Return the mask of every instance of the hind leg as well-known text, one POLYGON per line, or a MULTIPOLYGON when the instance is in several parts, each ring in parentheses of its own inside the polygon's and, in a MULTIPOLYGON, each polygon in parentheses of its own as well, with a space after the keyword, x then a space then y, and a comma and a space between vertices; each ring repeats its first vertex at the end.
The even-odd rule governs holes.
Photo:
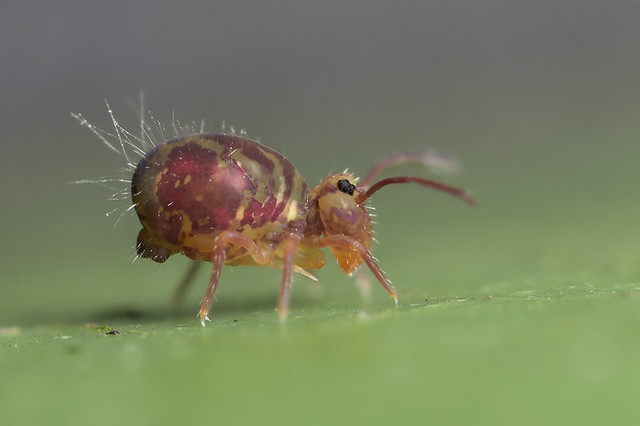
POLYGON ((290 296, 291 282, 291 277, 294 270, 294 256, 300 243, 300 237, 293 235, 289 235, 284 238, 283 245, 282 274, 281 287, 278 305, 278 314, 281 322, 284 322, 288 313, 290 296))
POLYGON ((213 268, 209 283, 200 307, 199 316, 202 325, 204 326, 206 321, 210 320, 208 316, 210 309, 220 277, 222 267, 225 262, 225 254, 228 246, 233 245, 245 248, 254 260, 259 264, 264 264, 270 261, 273 254, 271 251, 262 249, 252 240, 235 231, 224 231, 215 238, 211 258, 213 264, 213 268))
POLYGON ((176 288, 174 292, 173 299, 173 303, 176 309, 182 304, 185 295, 187 291, 191 286, 193 282, 193 279, 200 268, 203 262, 198 261, 192 261, 188 269, 176 288))

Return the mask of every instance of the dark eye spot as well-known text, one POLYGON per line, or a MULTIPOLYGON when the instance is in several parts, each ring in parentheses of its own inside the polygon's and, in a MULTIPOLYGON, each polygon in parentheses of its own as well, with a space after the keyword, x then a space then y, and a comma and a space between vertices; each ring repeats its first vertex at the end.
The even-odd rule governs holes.
POLYGON ((347 179, 342 179, 337 182, 337 188, 342 192, 351 195, 353 195, 355 189, 355 185, 351 184, 347 179))

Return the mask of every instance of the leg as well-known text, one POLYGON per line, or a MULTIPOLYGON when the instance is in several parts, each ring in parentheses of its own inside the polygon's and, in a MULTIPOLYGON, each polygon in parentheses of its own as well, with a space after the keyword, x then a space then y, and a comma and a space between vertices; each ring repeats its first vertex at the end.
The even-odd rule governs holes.
POLYGON ((278 307, 278 313, 281 323, 285 320, 288 312, 290 296, 291 282, 291 276, 294 269, 293 261, 295 253, 298 248, 300 241, 300 236, 290 234, 286 236, 283 242, 282 276, 278 307))
POLYGON ((213 269, 205 295, 203 299, 199 313, 201 324, 205 326, 205 321, 209 321, 208 315, 210 308, 219 280, 222 267, 225 262, 225 254, 227 246, 231 244, 245 248, 256 262, 260 264, 268 263, 272 255, 262 250, 256 245, 254 241, 235 231, 224 231, 215 238, 211 258, 213 265, 213 269))
POLYGON ((371 293, 371 282, 369 278, 366 274, 365 269, 360 267, 355 271, 356 277, 356 281, 361 292, 364 301, 367 303, 370 301, 371 293))
POLYGON ((203 262, 198 261, 192 261, 191 265, 174 291, 173 300, 174 306, 178 307, 182 302, 187 289, 191 286, 194 277, 203 262))
POLYGON ((326 237, 315 240, 312 244, 318 247, 338 246, 339 247, 352 248, 356 249, 371 271, 382 286, 393 299, 397 306, 398 302, 397 294, 391 282, 386 277, 375 261, 372 255, 368 249, 358 241, 348 236, 341 234, 336 235, 330 235, 326 237))
POLYGON ((200 307, 199 316, 201 324, 204 328, 205 324, 205 321, 210 321, 208 315, 215 292, 218 285, 222 267, 225 260, 225 256, 226 244, 219 241, 219 237, 218 237, 214 246, 213 254, 212 258, 213 268, 209 283, 200 307))

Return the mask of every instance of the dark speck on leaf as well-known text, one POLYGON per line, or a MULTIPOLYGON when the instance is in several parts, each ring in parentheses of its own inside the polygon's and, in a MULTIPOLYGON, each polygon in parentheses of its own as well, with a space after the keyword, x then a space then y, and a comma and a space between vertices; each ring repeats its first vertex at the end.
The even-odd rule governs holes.
POLYGON ((120 335, 120 332, 116 329, 109 331, 104 334, 108 335, 120 335))

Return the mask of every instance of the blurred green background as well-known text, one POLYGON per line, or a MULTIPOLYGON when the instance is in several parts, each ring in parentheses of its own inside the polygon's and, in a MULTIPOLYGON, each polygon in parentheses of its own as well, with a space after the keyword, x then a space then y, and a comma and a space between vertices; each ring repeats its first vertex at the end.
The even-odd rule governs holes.
POLYGON ((640 388, 640 230, 637 226, 640 141, 640 8, 634 1, 482 2, 135 2, 3 2, 0 6, 0 87, 2 232, 0 298, 0 415, 3 424, 161 424, 215 422, 222 424, 541 424, 638 424, 640 388), (289 321, 280 326, 274 313, 279 285, 278 271, 225 267, 211 322, 202 330, 195 316, 208 276, 202 270, 181 309, 172 308, 171 293, 189 263, 179 256, 162 265, 143 260, 131 263, 139 224, 133 215, 106 217, 105 213, 128 203, 107 200, 112 191, 96 185, 69 185, 70 181, 116 174, 125 163, 68 115, 77 111, 102 128, 109 129, 105 98, 126 127, 136 129, 138 93, 143 90, 154 117, 169 124, 173 113, 183 122, 206 119, 210 129, 219 129, 223 120, 287 155, 312 186, 328 173, 348 169, 362 176, 375 161, 395 152, 432 149, 453 155, 464 163, 464 173, 447 180, 470 189, 480 201, 475 210, 447 196, 409 185, 387 188, 372 199, 378 214, 376 257, 400 292, 398 309, 374 282, 371 301, 364 304, 354 283, 331 262, 319 272, 320 286, 296 277, 289 321), (105 335, 114 327, 121 335, 105 335))

